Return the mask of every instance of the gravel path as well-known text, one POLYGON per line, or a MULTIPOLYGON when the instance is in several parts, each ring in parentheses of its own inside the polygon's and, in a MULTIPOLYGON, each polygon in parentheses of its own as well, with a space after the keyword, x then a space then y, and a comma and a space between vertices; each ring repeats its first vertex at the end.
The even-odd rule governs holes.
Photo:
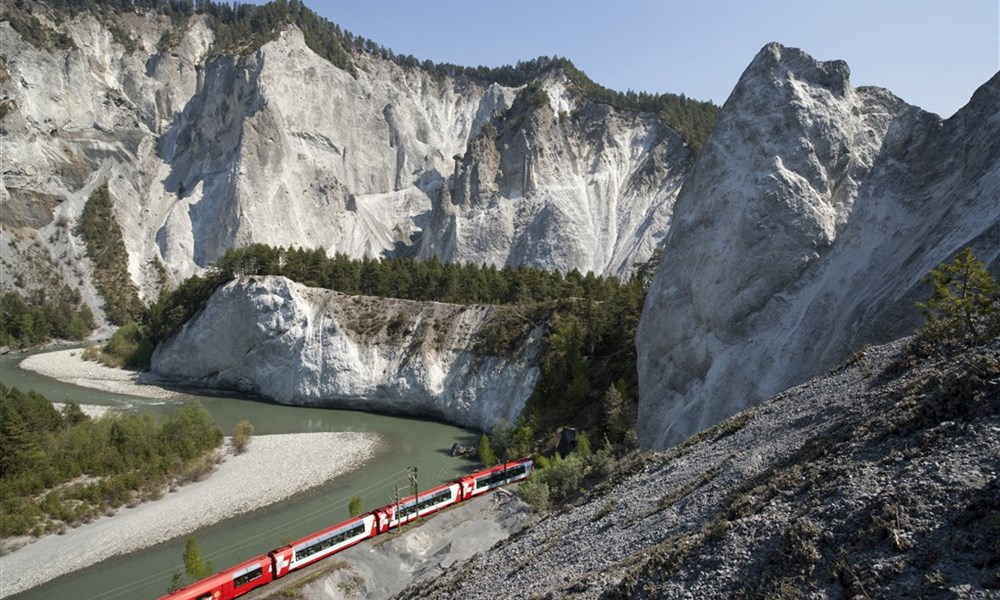
POLYGON ((0 597, 6 597, 67 573, 92 565, 113 556, 138 550, 191 532, 201 527, 278 502, 298 492, 316 486, 360 466, 376 454, 380 438, 378 434, 338 432, 259 436, 255 437, 244 455, 231 455, 205 480, 184 486, 156 501, 120 510, 117 514, 71 530, 63 535, 50 535, 2 557, 0 573, 0 597), (248 485, 248 474, 268 473, 266 477, 256 476, 248 485))

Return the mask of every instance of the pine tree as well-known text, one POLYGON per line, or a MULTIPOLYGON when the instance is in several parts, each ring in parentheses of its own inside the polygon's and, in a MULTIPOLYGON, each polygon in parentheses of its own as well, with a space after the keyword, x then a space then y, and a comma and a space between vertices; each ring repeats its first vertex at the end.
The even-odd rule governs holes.
POLYGON ((952 262, 942 264, 928 274, 924 281, 932 287, 931 297, 925 302, 918 303, 918 307, 929 323, 922 333, 926 337, 938 341, 955 341, 967 339, 975 343, 982 343, 1000 335, 1000 286, 970 249, 966 248, 957 254, 952 262))
POLYGON ((194 536, 187 538, 183 558, 186 572, 192 581, 197 581, 206 578, 212 574, 213 570, 210 562, 204 560, 202 555, 196 538, 194 536))
POLYGON ((480 439, 478 448, 480 461, 483 465, 489 467, 497 464, 497 460, 492 448, 490 441, 489 436, 484 433, 480 439))
POLYGON ((0 406, 0 474, 5 478, 17 472, 24 470, 33 461, 38 449, 37 439, 31 433, 26 422, 14 408, 11 402, 4 398, 0 406))
POLYGON ((172 593, 184 587, 183 577, 179 569, 175 569, 172 574, 171 584, 168 587, 168 593, 172 593))
POLYGON ((627 399, 617 386, 612 384, 605 393, 602 399, 602 412, 604 417, 606 430, 609 439, 616 443, 622 440, 628 428, 628 410, 627 399))

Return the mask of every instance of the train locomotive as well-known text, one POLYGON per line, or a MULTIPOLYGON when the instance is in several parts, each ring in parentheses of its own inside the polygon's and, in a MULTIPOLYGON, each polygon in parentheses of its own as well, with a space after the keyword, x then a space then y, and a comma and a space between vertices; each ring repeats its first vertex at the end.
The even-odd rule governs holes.
POLYGON ((388 505, 321 530, 227 569, 161 597, 159 600, 229 600, 339 552, 364 540, 389 531, 393 528, 504 485, 525 479, 533 468, 533 459, 524 458, 470 474, 388 505))

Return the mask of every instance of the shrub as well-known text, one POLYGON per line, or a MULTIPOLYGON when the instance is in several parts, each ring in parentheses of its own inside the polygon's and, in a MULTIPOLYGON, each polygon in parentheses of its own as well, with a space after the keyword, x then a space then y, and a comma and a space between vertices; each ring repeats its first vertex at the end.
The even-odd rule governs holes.
POLYGON ((110 366, 124 366, 132 368, 148 368, 154 348, 153 344, 146 333, 146 329, 134 321, 130 321, 118 329, 114 333, 102 350, 97 360, 110 366))
POLYGON ((508 456, 513 457, 523 457, 532 453, 535 435, 535 429, 533 425, 530 421, 525 421, 514 430, 510 438, 510 442, 507 449, 508 456))
POLYGON ((539 462, 540 469, 539 476, 540 480, 547 484, 552 500, 559 502, 567 500, 579 491, 586 473, 586 461, 579 453, 575 452, 563 458, 557 454, 550 458, 540 457, 539 462))
POLYGON ((591 456, 592 449, 589 437, 585 432, 582 432, 577 435, 575 453, 580 456, 584 460, 588 460, 591 456))
POLYGON ((354 496, 356 497, 352 497, 349 503, 349 513, 352 518, 360 514, 362 510, 362 501, 360 497, 354 496))
POLYGON ((233 444, 237 454, 242 454, 248 447, 255 429, 252 423, 246 420, 242 420, 235 425, 233 436, 233 444))
POLYGON ((541 480, 541 478, 536 471, 530 475, 528 479, 521 483, 519 489, 520 497, 536 511, 541 512, 548 510, 550 497, 550 490, 547 483, 541 480))

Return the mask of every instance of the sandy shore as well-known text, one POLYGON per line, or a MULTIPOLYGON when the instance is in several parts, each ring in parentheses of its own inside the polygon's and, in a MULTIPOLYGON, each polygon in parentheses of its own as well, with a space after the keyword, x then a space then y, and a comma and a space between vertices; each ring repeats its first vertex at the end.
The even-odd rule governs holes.
POLYGON ((186 485, 156 501, 120 510, 117 514, 68 531, 63 535, 50 535, 2 557, 0 572, 0 598, 14 594, 59 576, 91 565, 113 556, 141 549, 188 533, 226 518, 278 502, 298 492, 321 484, 362 464, 374 456, 378 449, 380 436, 376 434, 339 432, 257 436, 243 455, 230 455, 207 480, 186 485))
POLYGON ((20 364, 21 368, 77 385, 114 393, 161 399, 175 397, 178 393, 158 386, 156 376, 148 373, 108 367, 82 358, 83 349, 77 348, 37 354, 25 358, 20 364))

